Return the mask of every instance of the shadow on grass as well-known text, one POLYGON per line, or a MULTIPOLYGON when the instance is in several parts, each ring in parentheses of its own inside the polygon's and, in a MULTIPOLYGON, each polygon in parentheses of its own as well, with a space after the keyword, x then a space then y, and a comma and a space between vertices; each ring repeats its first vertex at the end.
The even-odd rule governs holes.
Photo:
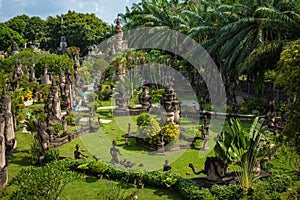
POLYGON ((8 156, 8 160, 10 160, 10 164, 14 164, 22 166, 30 166, 33 164, 30 162, 29 153, 30 155, 30 150, 20 150, 16 149, 13 153, 12 155, 8 156))
POLYGON ((93 183, 99 181, 99 178, 98 178, 94 176, 88 176, 85 178, 85 182, 89 183, 93 183))
POLYGON ((178 200, 182 199, 178 193, 172 190, 164 190, 164 191, 160 189, 157 190, 153 193, 157 196, 167 196, 169 200, 170 199, 174 200, 178 200))

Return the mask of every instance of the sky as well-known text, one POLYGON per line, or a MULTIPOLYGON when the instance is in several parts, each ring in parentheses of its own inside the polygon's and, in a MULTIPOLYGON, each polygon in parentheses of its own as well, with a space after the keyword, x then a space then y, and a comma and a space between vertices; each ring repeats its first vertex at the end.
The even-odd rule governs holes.
POLYGON ((138 3, 142 0, 55 0, 0 0, 0 22, 4 22, 9 20, 9 19, 19 15, 25 14, 31 17, 34 16, 38 16, 43 19, 45 19, 49 16, 54 16, 64 14, 70 10, 74 11, 78 13, 94 13, 98 17, 109 24, 112 24, 116 18, 118 13, 124 13, 127 5, 130 9, 133 3, 138 3))

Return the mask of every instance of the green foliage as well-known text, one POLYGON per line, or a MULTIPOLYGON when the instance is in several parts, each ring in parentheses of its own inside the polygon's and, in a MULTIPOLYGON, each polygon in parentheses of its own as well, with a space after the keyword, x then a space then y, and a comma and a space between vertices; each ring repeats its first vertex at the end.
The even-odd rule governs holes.
POLYGON ((57 161, 59 157, 59 151, 56 149, 51 147, 45 152, 44 157, 44 161, 45 163, 49 163, 55 161, 57 161))
MULTIPOLYGON (((1 60, 0 65, 1 69, 12 70, 15 68, 15 64, 16 64, 19 59, 21 63, 21 64, 28 67, 34 65, 32 64, 36 64, 43 55, 33 52, 33 50, 31 49, 26 49, 19 52, 19 53, 1 60)), ((24 73, 26 73, 25 71, 24 73)))
POLYGON ((85 163, 83 163, 77 166, 77 170, 78 169, 81 171, 83 171, 91 173, 95 175, 104 174, 108 169, 108 165, 105 163, 101 161, 89 161, 85 163))
POLYGON ((48 66, 48 72, 51 72, 53 76, 54 75, 58 75, 61 73, 60 68, 65 72, 68 69, 70 69, 72 73, 73 71, 73 67, 74 63, 72 59, 68 57, 68 55, 67 55, 48 54, 44 56, 36 63, 35 68, 36 77, 40 77, 44 72, 44 67, 45 65, 48 66))
POLYGON ((71 111, 69 111, 65 118, 67 123, 67 125, 71 126, 75 126, 75 124, 74 113, 71 111))
POLYGON ((18 44, 19 48, 22 48, 24 45, 24 40, 22 36, 17 32, 8 27, 6 24, 2 23, 0 23, 0 42, 1 40, 0 47, 0 51, 7 51, 14 41, 18 44))
POLYGON ((55 122, 53 125, 54 130, 54 134, 59 134, 60 130, 63 130, 63 126, 62 123, 58 122, 55 122))
POLYGON ((162 127, 161 131, 164 137, 163 139, 166 144, 170 143, 170 142, 175 140, 178 139, 180 131, 179 133, 179 126, 173 123, 169 123, 171 124, 167 124, 162 127))
POLYGON ((265 107, 266 107, 266 103, 262 102, 260 99, 256 98, 257 99, 247 99, 243 105, 239 108, 239 113, 248 114, 252 114, 257 112, 261 112, 262 111, 261 109, 265 107))
POLYGON ((248 199, 250 200, 254 200, 267 199, 265 200, 281 199, 278 194, 286 191, 286 190, 291 184, 292 179, 289 176, 285 175, 277 175, 275 174, 265 180, 260 180, 253 184, 251 195, 249 195, 248 199))
POLYGON ((230 122, 229 131, 225 131, 223 132, 214 149, 216 155, 220 157, 225 163, 229 164, 235 162, 241 167, 242 171, 239 177, 241 184, 246 194, 247 193, 252 183, 253 174, 253 169, 258 161, 266 156, 272 150, 268 141, 269 137, 265 127, 263 127, 263 122, 264 120, 257 117, 254 121, 248 134, 247 135, 245 131, 242 127, 240 121, 237 119, 231 119, 230 122))
POLYGON ((166 188, 171 188, 171 186, 176 184, 177 180, 177 178, 170 177, 166 177, 163 181, 163 183, 168 187, 166 188))
POLYGON ((10 199, 48 199, 55 200, 59 195, 67 184, 73 181, 80 179, 81 177, 80 175, 70 171, 66 171, 64 166, 60 162, 56 162, 52 164, 48 164, 43 167, 31 167, 22 169, 17 176, 16 176, 8 183, 17 187, 17 188, 10 197, 10 199))
POLYGON ((203 199, 204 200, 211 200, 218 199, 214 196, 213 196, 209 190, 210 189, 205 188, 199 189, 199 187, 195 182, 190 179, 183 178, 179 178, 176 184, 178 191, 181 195, 183 197, 186 199, 195 200, 203 199))
POLYGON ((139 115, 137 119, 137 126, 148 126, 151 122, 151 115, 148 113, 143 113, 139 115))
POLYGON ((105 86, 105 89, 100 91, 99 95, 99 99, 102 100, 106 101, 109 100, 113 93, 111 89, 107 86, 106 88, 105 86))
POLYGON ((147 113, 141 113, 137 119, 138 131, 137 133, 139 138, 143 138, 143 140, 151 145, 155 145, 158 143, 159 139, 159 134, 161 129, 158 122, 147 113))
POLYGON ((155 89, 150 90, 149 94, 151 95, 152 99, 152 103, 160 103, 161 98, 162 100, 162 96, 164 93, 164 89, 162 88, 163 89, 159 89, 155 90, 155 89))
POLYGON ((230 199, 233 200, 237 200, 241 199, 244 195, 244 194, 243 190, 241 186, 237 184, 230 184, 227 186, 223 186, 215 185, 210 188, 210 192, 214 195, 218 197, 219 200, 226 200, 230 199))
POLYGON ((44 36, 46 32, 46 21, 37 16, 30 17, 24 14, 12 18, 7 21, 6 24, 12 29, 20 34, 26 41, 29 45, 38 43, 44 36))
POLYGON ((68 11, 67 13, 60 16, 53 17, 49 16, 46 21, 47 25, 47 32, 46 37, 41 43, 42 48, 55 52, 60 39, 61 31, 61 27, 65 28, 64 29, 64 33, 67 37, 66 36, 68 46, 75 46, 80 48, 81 55, 86 55, 90 46, 95 44, 99 44, 106 36, 108 32, 108 25, 98 18, 93 14, 85 13, 87 14, 77 13, 74 11, 68 11), (61 18, 63 18, 63 24, 61 24, 61 18))
POLYGON ((35 133, 32 137, 32 142, 30 146, 29 154, 28 155, 28 159, 31 164, 36 165, 38 164, 39 156, 40 145, 38 141, 35 136, 36 135, 35 133))
POLYGON ((289 117, 289 122, 285 127, 282 134, 283 136, 282 140, 292 146, 295 146, 297 149, 297 153, 300 154, 300 145, 298 145, 300 141, 300 126, 299 122, 300 114, 300 102, 299 98, 300 94, 300 71, 299 67, 300 63, 300 40, 296 40, 296 41, 289 43, 280 54, 280 61, 278 62, 278 66, 277 73, 278 75, 276 79, 276 84, 280 86, 291 95, 295 96, 294 97, 294 102, 287 106, 287 110, 289 109, 291 111, 289 117))

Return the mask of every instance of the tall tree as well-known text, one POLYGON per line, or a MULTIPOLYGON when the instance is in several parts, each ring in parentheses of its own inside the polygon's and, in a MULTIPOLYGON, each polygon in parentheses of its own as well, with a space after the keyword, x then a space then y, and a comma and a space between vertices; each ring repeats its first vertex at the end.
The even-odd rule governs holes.
POLYGON ((47 37, 42 43, 43 48, 51 50, 53 52, 55 52, 57 47, 59 46, 60 36, 65 34, 68 46, 75 46, 80 48, 81 55, 87 55, 89 46, 95 44, 99 44, 106 36, 110 27, 100 19, 95 16, 95 14, 87 14, 77 13, 74 11, 67 11, 69 12, 60 16, 52 17, 48 17, 47 20, 48 30, 46 34, 47 37))
POLYGON ((4 23, 0 23, 0 42, 1 40, 0 46, 0 50, 3 51, 7 51, 14 41, 17 43, 20 48, 24 46, 24 40, 22 36, 18 33, 10 28, 4 23))

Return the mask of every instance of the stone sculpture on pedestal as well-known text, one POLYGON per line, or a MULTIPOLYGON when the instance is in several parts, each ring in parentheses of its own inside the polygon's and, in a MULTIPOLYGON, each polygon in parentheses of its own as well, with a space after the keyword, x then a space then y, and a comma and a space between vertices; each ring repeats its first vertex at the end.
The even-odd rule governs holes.
POLYGON ((58 95, 58 86, 56 85, 54 81, 53 81, 51 86, 50 88, 50 92, 48 96, 48 100, 46 105, 45 105, 44 109, 47 114, 47 124, 50 122, 58 121, 59 123, 61 120, 61 110, 60 101, 58 95))
POLYGON ((176 94, 172 88, 166 88, 162 98, 161 102, 160 102, 162 106, 165 110, 166 112, 166 116, 164 120, 166 124, 170 123, 174 123, 178 124, 179 123, 180 115, 180 103, 176 96, 176 94))
POLYGON ((141 94, 139 96, 139 102, 142 106, 142 108, 146 110, 148 113, 149 111, 152 106, 152 98, 149 94, 149 88, 147 86, 143 86, 143 90, 141 94))

